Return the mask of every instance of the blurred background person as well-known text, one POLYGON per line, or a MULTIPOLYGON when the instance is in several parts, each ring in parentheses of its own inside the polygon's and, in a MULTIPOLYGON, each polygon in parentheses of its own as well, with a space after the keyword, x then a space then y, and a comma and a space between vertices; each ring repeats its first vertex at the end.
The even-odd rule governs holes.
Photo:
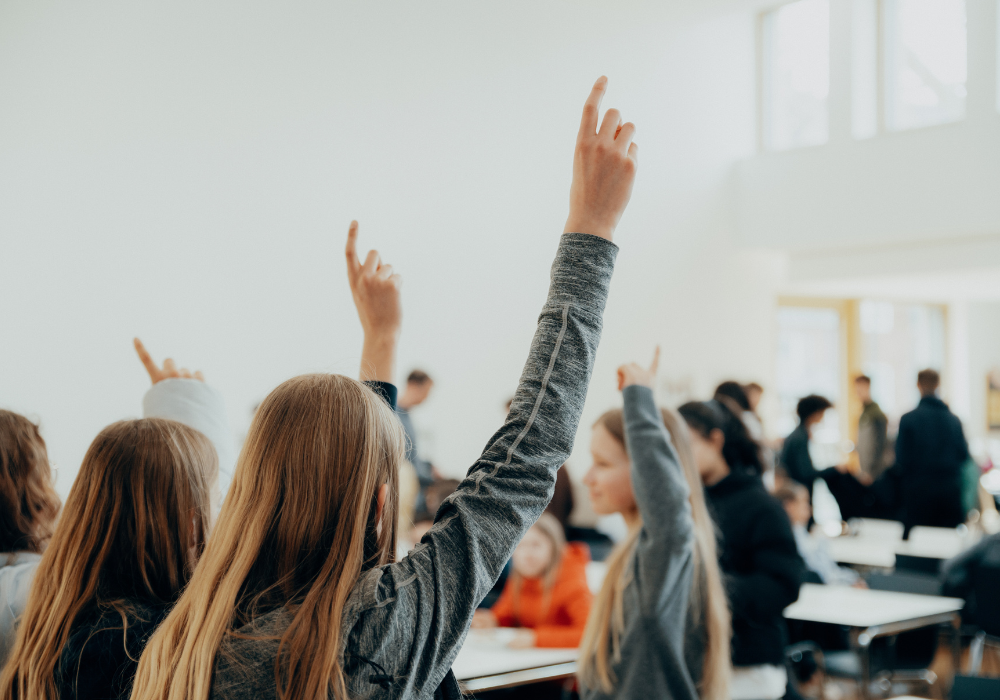
POLYGON ((426 401, 432 391, 434 383, 430 376, 423 370, 415 369, 408 375, 405 388, 397 403, 396 412, 404 428, 407 439, 407 449, 406 458, 415 471, 419 484, 419 488, 414 506, 416 512, 422 514, 427 512, 425 497, 426 490, 435 480, 434 469, 431 463, 420 456, 415 430, 410 414, 412 410, 426 401))
POLYGON ((866 474, 874 480, 878 478, 887 466, 885 456, 887 441, 888 420, 877 403, 871 398, 871 379, 865 375, 860 375, 855 380, 854 385, 856 394, 863 406, 859 421, 857 451, 862 473, 866 474))

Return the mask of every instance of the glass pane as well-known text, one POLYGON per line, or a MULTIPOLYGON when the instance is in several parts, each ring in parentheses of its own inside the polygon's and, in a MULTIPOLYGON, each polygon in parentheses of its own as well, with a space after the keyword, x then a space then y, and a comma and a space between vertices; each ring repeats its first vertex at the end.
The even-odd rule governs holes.
POLYGON ((827 0, 800 0, 766 14, 763 19, 763 91, 764 142, 768 149, 779 150, 825 143, 828 138, 828 118, 827 99, 829 91, 829 5, 827 0))
MULTIPOLYGON (((838 406, 841 399, 840 314, 836 309, 807 307, 779 307, 778 312, 778 336, 776 377, 779 412, 776 428, 779 435, 786 436, 797 426, 796 405, 800 399, 810 394, 821 394, 838 406)), ((839 456, 840 426, 836 408, 827 412, 822 423, 813 431, 812 449, 814 461, 825 466, 836 463, 839 456)))
POLYGON ((886 0, 885 8, 886 127, 891 130, 900 130, 958 121, 965 117, 967 58, 966 13, 964 0, 886 0))
POLYGON ((915 407, 920 398, 916 386, 916 376, 919 371, 926 368, 943 370, 945 356, 945 321, 943 308, 931 305, 894 303, 882 301, 865 300, 860 303, 861 349, 861 370, 872 379, 872 398, 878 403, 892 424, 896 424, 903 413, 915 407))

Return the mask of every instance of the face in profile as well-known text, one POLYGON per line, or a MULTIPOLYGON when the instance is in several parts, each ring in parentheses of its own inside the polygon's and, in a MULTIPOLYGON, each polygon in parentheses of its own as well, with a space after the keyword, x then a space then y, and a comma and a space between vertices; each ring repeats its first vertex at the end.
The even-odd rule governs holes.
POLYGON ((812 513, 808 495, 802 494, 795 498, 794 500, 788 501, 783 504, 791 522, 795 525, 806 525, 811 517, 812 513))
POLYGON ((513 553, 513 568, 517 573, 526 578, 539 578, 543 576, 551 565, 554 555, 554 546, 551 540, 536 527, 531 527, 513 553))
POLYGON ((630 461, 623 445, 600 423, 593 428, 591 444, 592 464, 583 481, 588 489, 592 507, 597 515, 606 515, 614 513, 628 513, 634 510, 636 506, 631 480, 630 461))
POLYGON ((702 482, 707 484, 721 469, 725 469, 726 465, 722 450, 724 439, 721 432, 717 429, 713 430, 709 438, 704 437, 696 428, 690 431, 692 453, 702 482))

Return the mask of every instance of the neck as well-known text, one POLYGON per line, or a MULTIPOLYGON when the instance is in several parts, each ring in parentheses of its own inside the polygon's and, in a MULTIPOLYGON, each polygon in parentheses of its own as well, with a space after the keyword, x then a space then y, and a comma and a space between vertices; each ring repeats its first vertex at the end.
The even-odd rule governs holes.
POLYGON ((702 475, 702 480, 705 486, 712 487, 732 473, 727 463, 721 461, 702 475))
POLYGON ((623 517, 627 525, 630 530, 638 524, 640 520, 640 516, 637 506, 626 512, 622 512, 623 517))

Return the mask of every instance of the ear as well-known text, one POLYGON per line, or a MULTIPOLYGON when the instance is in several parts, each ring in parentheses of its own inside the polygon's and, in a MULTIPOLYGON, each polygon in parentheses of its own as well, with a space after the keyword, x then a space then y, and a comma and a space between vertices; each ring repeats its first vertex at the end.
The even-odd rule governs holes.
POLYGON ((717 428, 711 430, 709 437, 709 441, 717 451, 721 453, 725 443, 725 437, 723 431, 717 428))
POLYGON ((388 492, 388 484, 384 484, 378 489, 376 500, 376 525, 377 531, 380 535, 382 524, 382 515, 388 492))

